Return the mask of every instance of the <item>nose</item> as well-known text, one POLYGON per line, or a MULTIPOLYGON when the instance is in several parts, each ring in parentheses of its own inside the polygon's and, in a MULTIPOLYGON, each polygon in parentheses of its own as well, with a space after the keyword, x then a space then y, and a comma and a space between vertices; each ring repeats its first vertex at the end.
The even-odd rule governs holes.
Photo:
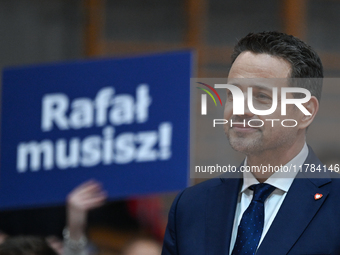
POLYGON ((254 115, 249 109, 247 100, 245 100, 244 105, 244 114, 245 116, 250 117, 254 116, 254 115))

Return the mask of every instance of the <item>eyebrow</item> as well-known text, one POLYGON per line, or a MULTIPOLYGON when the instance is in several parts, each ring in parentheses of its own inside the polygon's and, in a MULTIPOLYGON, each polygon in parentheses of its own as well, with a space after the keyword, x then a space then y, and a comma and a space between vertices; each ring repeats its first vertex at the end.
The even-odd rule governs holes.
MULTIPOLYGON (((249 87, 254 87, 258 89, 265 90, 269 92, 272 92, 272 89, 262 85, 252 85, 249 87)), ((231 84, 238 87, 242 86, 241 85, 234 83, 236 84, 231 84)))

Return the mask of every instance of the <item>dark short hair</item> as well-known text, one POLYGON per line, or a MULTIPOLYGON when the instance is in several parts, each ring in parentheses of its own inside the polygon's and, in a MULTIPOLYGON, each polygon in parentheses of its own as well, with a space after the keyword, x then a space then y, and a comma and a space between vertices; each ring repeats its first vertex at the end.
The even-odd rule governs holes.
POLYGON ((269 31, 270 32, 250 33, 239 41, 235 46, 232 56, 231 56, 233 64, 235 60, 242 52, 249 51, 255 53, 263 53, 279 57, 287 61, 291 64, 291 71, 290 78, 314 78, 312 79, 305 79, 297 85, 293 83, 292 86, 299 86, 308 89, 311 93, 311 95, 316 97, 320 102, 322 88, 323 68, 322 63, 317 53, 307 44, 294 36, 279 32, 269 31))
POLYGON ((57 254, 47 243, 43 238, 32 236, 19 236, 17 237, 10 237, 5 240, 0 246, 0 254, 3 255, 57 255, 57 254))

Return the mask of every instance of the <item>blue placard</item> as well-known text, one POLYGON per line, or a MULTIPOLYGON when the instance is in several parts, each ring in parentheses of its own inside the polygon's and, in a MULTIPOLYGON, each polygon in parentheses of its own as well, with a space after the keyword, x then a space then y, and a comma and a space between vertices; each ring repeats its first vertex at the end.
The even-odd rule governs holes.
POLYGON ((178 190, 188 185, 189 139, 189 95, 192 54, 186 51, 133 58, 84 61, 17 68, 6 68, 3 72, 2 98, 0 187, 0 208, 15 208, 56 204, 64 202, 69 191, 86 180, 93 179, 100 181, 111 199, 120 198, 133 195, 178 190))

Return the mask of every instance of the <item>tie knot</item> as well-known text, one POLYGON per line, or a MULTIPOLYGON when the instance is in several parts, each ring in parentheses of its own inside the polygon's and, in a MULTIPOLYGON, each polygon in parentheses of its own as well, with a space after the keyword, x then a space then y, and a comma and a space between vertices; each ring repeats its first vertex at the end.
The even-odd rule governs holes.
POLYGON ((252 189, 254 191, 253 200, 256 201, 264 203, 264 202, 267 198, 275 189, 275 187, 269 184, 264 183, 260 183, 260 184, 253 185, 249 188, 252 189))

